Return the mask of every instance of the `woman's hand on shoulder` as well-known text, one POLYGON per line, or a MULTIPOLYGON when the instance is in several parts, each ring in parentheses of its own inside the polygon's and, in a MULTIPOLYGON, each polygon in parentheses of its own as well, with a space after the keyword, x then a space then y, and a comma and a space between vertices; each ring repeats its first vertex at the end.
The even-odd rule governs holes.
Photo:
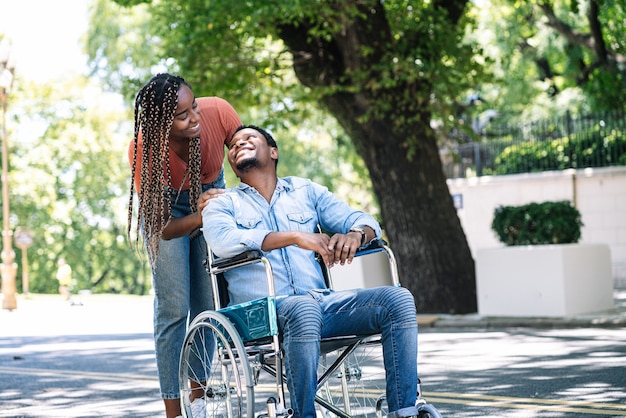
POLYGON ((198 212, 201 214, 203 210, 209 203, 213 199, 224 193, 226 191, 223 189, 211 188, 201 194, 197 202, 198 212))

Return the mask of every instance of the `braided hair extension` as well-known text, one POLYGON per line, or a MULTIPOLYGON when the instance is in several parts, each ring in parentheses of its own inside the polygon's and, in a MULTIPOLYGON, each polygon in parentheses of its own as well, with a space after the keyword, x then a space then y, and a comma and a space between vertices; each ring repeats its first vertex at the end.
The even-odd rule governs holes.
MULTIPOLYGON (((138 213, 136 225, 137 231, 134 244, 138 244, 139 232, 142 227, 149 259, 154 263, 158 255, 161 236, 170 219, 172 185, 169 157, 169 136, 178 102, 178 91, 184 85, 192 89, 183 78, 165 73, 154 76, 139 92, 135 98, 134 118, 133 160, 131 166, 131 183, 129 197, 127 236, 132 243, 131 237, 135 186, 134 179, 139 168, 138 213), (141 167, 137 167, 138 142, 140 131, 142 136, 142 144, 141 167)), ((190 208, 192 212, 197 212, 197 200, 201 192, 200 171, 200 138, 191 138, 190 142, 189 161, 188 167, 182 182, 178 189, 179 194, 188 174, 190 179, 190 208)))

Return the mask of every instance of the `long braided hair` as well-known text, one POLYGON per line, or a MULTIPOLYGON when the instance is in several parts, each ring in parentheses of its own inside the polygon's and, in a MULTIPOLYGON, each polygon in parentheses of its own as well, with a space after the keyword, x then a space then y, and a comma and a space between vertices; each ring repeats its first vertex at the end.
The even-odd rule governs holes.
POLYGON ((136 224, 137 232, 135 244, 139 241, 139 230, 143 230, 144 241, 150 261, 154 264, 159 251, 159 244, 162 234, 170 219, 171 209, 171 197, 179 194, 188 175, 190 180, 190 211, 197 212, 197 200, 201 192, 200 171, 200 138, 190 138, 189 163, 181 185, 171 185, 171 176, 169 156, 169 136, 178 102, 178 90, 184 85, 191 89, 190 85, 181 77, 163 73, 155 76, 139 91, 135 99, 134 120, 133 158, 131 166, 131 182, 129 198, 127 236, 132 243, 131 235, 136 173, 139 169, 138 213, 136 224), (137 163, 139 136, 141 131, 142 144, 139 168, 137 163))

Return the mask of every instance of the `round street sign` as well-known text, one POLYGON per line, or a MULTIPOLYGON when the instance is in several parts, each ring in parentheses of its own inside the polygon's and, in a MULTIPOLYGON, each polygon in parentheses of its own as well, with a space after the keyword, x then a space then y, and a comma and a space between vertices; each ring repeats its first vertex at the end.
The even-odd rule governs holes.
POLYGON ((29 229, 25 228, 18 227, 15 232, 14 240, 16 245, 22 249, 30 247, 33 243, 33 233, 29 229))

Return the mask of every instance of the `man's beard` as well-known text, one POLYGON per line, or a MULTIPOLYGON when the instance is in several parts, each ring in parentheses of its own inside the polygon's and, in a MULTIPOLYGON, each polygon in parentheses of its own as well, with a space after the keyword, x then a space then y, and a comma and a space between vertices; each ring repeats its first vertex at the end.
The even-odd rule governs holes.
POLYGON ((253 157, 246 159, 236 164, 236 168, 239 172, 244 173, 248 171, 253 168, 258 167, 259 163, 257 158, 256 157, 253 157))

